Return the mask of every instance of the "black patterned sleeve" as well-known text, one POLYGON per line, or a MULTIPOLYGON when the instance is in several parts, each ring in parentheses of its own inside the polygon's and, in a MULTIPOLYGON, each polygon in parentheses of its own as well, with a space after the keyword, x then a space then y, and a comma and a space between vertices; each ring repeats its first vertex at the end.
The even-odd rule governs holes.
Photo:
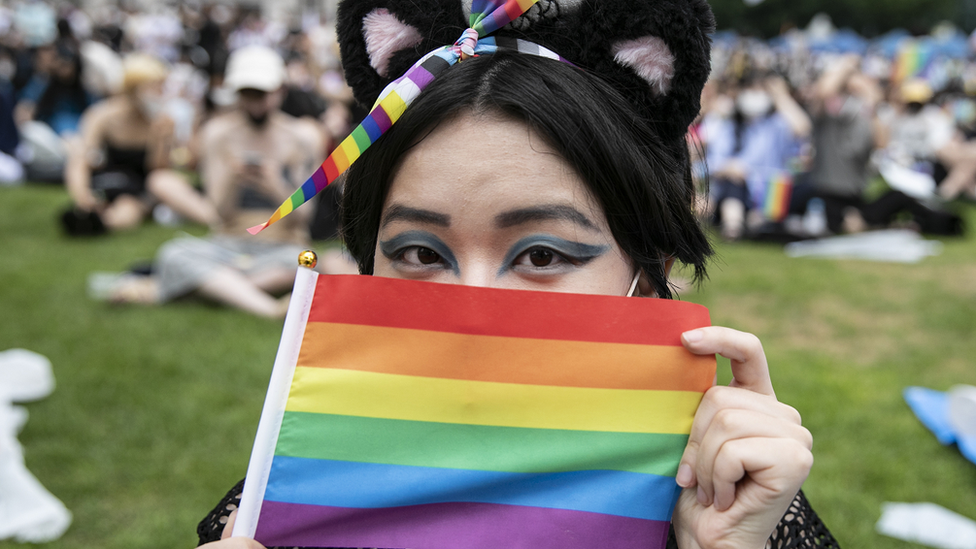
POLYGON ((197 526, 197 532, 199 539, 199 545, 220 540, 225 526, 231 513, 238 508, 243 489, 244 481, 243 479, 228 492, 220 502, 197 526))
POLYGON ((767 543, 767 548, 774 549, 813 548, 840 549, 839 544, 810 505, 804 494, 801 490, 795 498, 781 521, 767 543))

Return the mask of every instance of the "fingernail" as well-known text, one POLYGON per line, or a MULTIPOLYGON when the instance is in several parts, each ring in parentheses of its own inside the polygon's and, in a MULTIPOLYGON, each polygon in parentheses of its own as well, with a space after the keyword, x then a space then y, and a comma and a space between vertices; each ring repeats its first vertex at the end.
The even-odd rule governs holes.
POLYGON ((700 330, 692 330, 682 334, 686 342, 692 343, 700 341, 703 337, 703 332, 700 330))
POLYGON ((697 500, 701 505, 706 506, 708 505, 708 499, 703 489, 699 486, 697 490, 697 500))
POLYGON ((692 472, 691 467, 687 464, 681 464, 677 472, 676 477, 676 483, 683 488, 687 487, 691 484, 692 476, 692 472))

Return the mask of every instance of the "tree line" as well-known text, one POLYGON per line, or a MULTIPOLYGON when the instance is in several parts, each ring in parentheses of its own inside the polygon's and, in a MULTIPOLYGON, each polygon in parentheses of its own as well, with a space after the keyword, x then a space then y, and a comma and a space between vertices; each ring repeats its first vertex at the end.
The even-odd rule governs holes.
POLYGON ((850 28, 867 37, 877 36, 895 28, 904 28, 915 34, 926 34, 937 23, 948 20, 953 22, 965 32, 971 32, 976 25, 976 0, 766 0, 754 6, 749 6, 741 0, 710 0, 720 30, 735 30, 741 33, 760 37, 769 38, 795 27, 805 27, 814 15, 823 12, 831 16, 835 26, 842 28, 850 28))

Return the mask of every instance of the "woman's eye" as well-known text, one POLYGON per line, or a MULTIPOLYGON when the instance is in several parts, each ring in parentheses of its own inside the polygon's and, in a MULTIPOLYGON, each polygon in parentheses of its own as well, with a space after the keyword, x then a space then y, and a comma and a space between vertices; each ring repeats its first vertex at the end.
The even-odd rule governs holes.
POLYGON ((401 259, 405 262, 411 264, 426 265, 430 265, 438 263, 442 261, 441 255, 429 248, 417 246, 406 249, 401 255, 401 259))
POLYGON ((552 250, 547 248, 536 247, 528 250, 520 255, 515 262, 516 265, 537 267, 550 267, 567 261, 562 256, 552 250))
POLYGON ((419 263, 427 265, 437 263, 441 259, 439 254, 429 248, 419 247, 416 252, 418 257, 419 263))
POLYGON ((550 250, 540 249, 536 249, 529 252, 529 259, 534 266, 543 267, 550 265, 553 260, 553 254, 550 250))

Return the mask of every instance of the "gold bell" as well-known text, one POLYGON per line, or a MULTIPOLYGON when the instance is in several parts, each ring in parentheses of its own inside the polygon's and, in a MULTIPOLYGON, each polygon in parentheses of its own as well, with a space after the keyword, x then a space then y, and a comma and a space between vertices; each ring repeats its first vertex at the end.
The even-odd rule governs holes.
POLYGON ((303 267, 310 268, 310 269, 315 267, 317 263, 317 256, 315 252, 311 250, 305 250, 299 254, 298 259, 298 264, 303 267))

